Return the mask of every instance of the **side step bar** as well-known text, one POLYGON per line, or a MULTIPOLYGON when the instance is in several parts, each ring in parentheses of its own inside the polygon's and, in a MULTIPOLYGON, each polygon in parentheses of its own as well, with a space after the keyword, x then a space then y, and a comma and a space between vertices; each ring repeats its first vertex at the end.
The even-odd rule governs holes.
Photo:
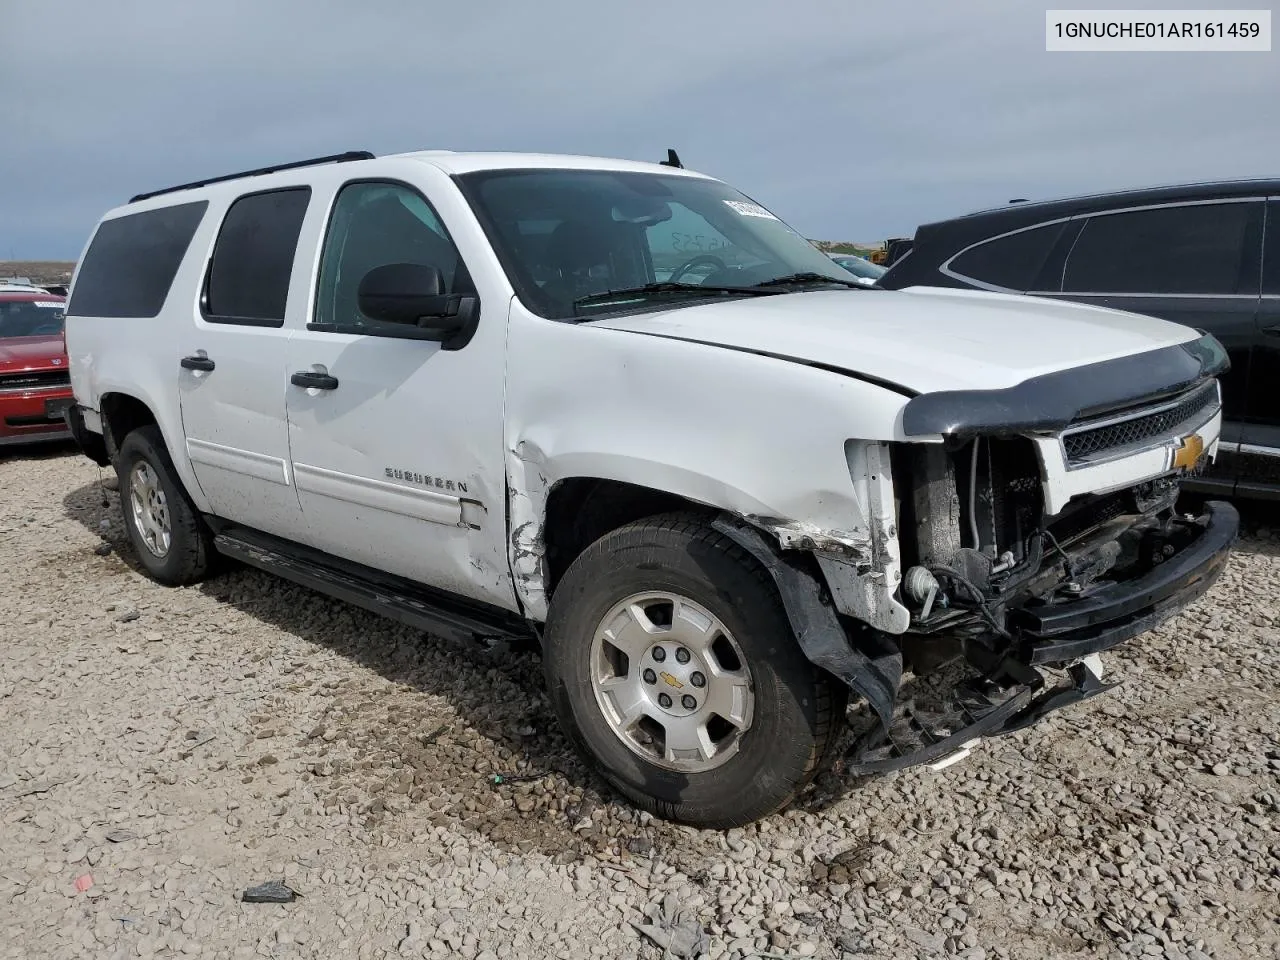
POLYGON ((334 558, 321 552, 245 528, 230 526, 215 533, 214 544, 219 553, 318 592, 435 635, 468 640, 479 636, 526 640, 535 635, 527 623, 517 615, 412 583, 407 580, 334 558))

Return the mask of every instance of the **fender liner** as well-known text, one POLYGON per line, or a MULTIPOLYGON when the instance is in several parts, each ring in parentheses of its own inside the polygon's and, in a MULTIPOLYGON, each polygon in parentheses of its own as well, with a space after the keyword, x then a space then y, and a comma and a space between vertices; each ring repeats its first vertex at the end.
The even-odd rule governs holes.
POLYGON ((725 535, 757 559, 771 575, 778 589, 786 613, 801 649, 812 663, 835 676, 867 700, 886 729, 891 725, 902 672, 901 651, 884 652, 872 657, 852 645, 833 607, 822 600, 822 587, 818 579, 793 558, 772 547, 760 532, 751 526, 718 516, 711 523, 712 528, 725 535))

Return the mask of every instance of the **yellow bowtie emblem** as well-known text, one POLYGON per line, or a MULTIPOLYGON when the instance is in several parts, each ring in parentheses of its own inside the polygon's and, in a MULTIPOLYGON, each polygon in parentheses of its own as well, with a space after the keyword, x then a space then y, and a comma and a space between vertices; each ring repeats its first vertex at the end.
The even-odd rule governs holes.
POLYGON ((1204 451, 1204 442, 1198 434, 1192 434, 1183 438, 1179 446, 1174 451, 1173 468, 1186 469, 1193 468, 1199 460, 1204 451))

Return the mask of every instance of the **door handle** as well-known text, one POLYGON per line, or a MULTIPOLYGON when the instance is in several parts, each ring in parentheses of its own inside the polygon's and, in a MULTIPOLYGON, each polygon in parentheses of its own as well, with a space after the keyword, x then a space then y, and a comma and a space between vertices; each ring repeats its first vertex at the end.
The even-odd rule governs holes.
POLYGON ((1280 337, 1280 324, 1274 324, 1272 325, 1262 327, 1262 333, 1267 336, 1271 336, 1280 337))
POLYGON ((327 390, 337 389, 339 383, 338 379, 328 374, 311 371, 300 371, 292 374, 290 379, 292 384, 300 387, 327 390))
POLYGON ((215 362, 204 356, 197 356, 193 355, 184 357, 179 361, 182 368, 195 371, 213 371, 215 368, 215 362))

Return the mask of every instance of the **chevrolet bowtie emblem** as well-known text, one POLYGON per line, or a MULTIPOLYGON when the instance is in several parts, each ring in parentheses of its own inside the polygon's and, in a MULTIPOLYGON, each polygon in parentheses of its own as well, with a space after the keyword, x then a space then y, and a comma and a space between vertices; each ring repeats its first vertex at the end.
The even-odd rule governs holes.
POLYGON ((1204 442, 1198 434, 1192 434, 1181 439, 1180 445, 1174 451, 1172 467, 1182 469, 1188 469, 1193 468, 1200 458, 1204 451, 1204 442))
POLYGON ((681 681, 671 674, 663 670, 660 674, 661 678, 670 686, 677 689, 681 689, 685 686, 681 681))

